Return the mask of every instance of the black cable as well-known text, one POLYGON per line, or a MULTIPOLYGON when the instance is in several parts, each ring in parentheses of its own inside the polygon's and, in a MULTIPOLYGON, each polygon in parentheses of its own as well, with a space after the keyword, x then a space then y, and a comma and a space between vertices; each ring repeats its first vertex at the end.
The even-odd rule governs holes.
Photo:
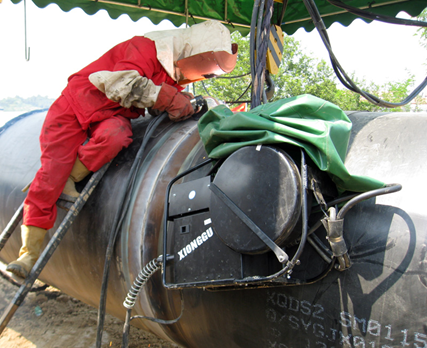
POLYGON ((203 81, 200 81, 202 85, 202 86, 209 97, 210 96, 211 96, 205 85, 203 81))
POLYGON ((333 258, 333 254, 330 249, 327 249, 326 247, 314 233, 312 236, 307 236, 307 241, 323 260, 329 264, 333 258))
MULTIPOLYGON (((251 74, 250 72, 245 74, 234 76, 228 76, 230 77, 224 76, 218 76, 214 78, 218 79, 231 79, 244 77, 249 75, 251 74)), ((204 89, 208 96, 212 97, 203 81, 200 81, 202 85, 203 89, 204 89)), ((251 86, 252 83, 250 83, 241 96, 239 96, 235 102, 237 102, 248 90, 251 86)), ((193 92, 194 96, 196 94, 195 87, 195 83, 193 83, 193 92)), ((232 102, 225 102, 228 103, 234 103, 232 102)))
POLYGON ((281 13, 278 19, 277 24, 279 26, 283 25, 282 24, 283 19, 287 8, 288 2, 288 0, 283 0, 283 3, 281 13))
POLYGON ((419 86, 400 103, 393 103, 385 101, 367 92, 360 89, 346 73, 333 53, 328 35, 323 21, 316 5, 313 0, 303 0, 303 1, 324 44, 330 56, 332 66, 338 78, 346 88, 361 95, 371 103, 382 107, 391 108, 403 106, 407 104, 415 98, 427 85, 427 76, 425 79, 419 86))
POLYGON ((159 124, 168 116, 167 112, 163 112, 160 116, 152 119, 146 129, 142 143, 135 158, 127 178, 126 189, 120 200, 119 206, 114 219, 110 233, 109 238, 104 265, 104 269, 102 281, 100 299, 98 311, 97 337, 96 342, 96 347, 100 348, 102 343, 102 338, 105 316, 106 303, 109 272, 114 249, 115 242, 123 220, 127 212, 130 202, 129 196, 131 193, 135 182, 135 177, 148 141, 159 124))
MULTIPOLYGON (((251 76, 252 82, 254 81, 255 77, 255 57, 254 57, 256 49, 255 44, 256 22, 258 11, 260 4, 260 0, 255 0, 252 15, 251 21, 250 36, 250 60, 251 76)), ((250 106, 253 106, 253 97, 251 97, 252 101, 250 106)), ((253 90, 254 86, 252 84, 252 90, 251 95, 253 95, 253 90)))
MULTIPOLYGON (((343 196, 339 198, 333 200, 329 202, 326 202, 326 210, 330 207, 337 205, 343 205, 343 203, 348 201, 353 198, 359 195, 359 193, 354 193, 356 194, 350 194, 346 196, 343 196)), ((313 205, 311 212, 313 213, 317 213, 323 211, 319 206, 319 204, 315 204, 317 205, 313 205)))
POLYGON ((335 6, 346 10, 346 11, 356 15, 360 17, 366 18, 372 20, 380 21, 391 24, 403 25, 410 26, 427 27, 427 22, 420 21, 416 20, 411 20, 393 17, 380 14, 376 14, 376 13, 350 6, 346 4, 339 0, 326 0, 330 3, 335 6))
POLYGON ((261 2, 257 7, 255 3, 253 12, 257 11, 257 13, 253 13, 251 24, 251 39, 250 43, 251 57, 252 92, 252 98, 251 107, 254 108, 261 104, 261 102, 266 102, 264 87, 266 58, 268 47, 268 42, 270 34, 271 24, 271 20, 274 8, 274 0, 264 0, 260 0, 261 2), (256 51, 256 59, 254 58, 254 51, 256 51), (256 31, 256 39, 254 37, 256 31), (265 8, 265 14, 264 11, 264 6, 265 8))
POLYGON ((265 0, 259 0, 261 1, 256 18, 256 31, 255 29, 254 34, 256 33, 255 43, 254 60, 254 72, 252 78, 253 87, 252 90, 252 98, 251 108, 254 108, 261 104, 261 99, 262 93, 261 88, 262 82, 262 76, 264 68, 262 64, 262 60, 261 43, 263 31, 262 25, 263 21, 262 20, 264 12, 265 0), (255 51, 256 53, 256 60, 255 57, 255 51))
POLYGON ((194 17, 190 12, 189 14, 193 20, 195 25, 196 23, 197 25, 197 23, 194 17))
POLYGON ((181 310, 180 315, 176 318, 171 320, 167 320, 150 317, 138 315, 136 316, 131 316, 131 313, 132 309, 127 309, 124 328, 123 326, 122 347, 120 348, 128 348, 130 328, 130 321, 134 319, 144 319, 152 321, 159 324, 166 325, 170 325, 175 323, 179 321, 181 318, 183 314, 184 310, 184 301, 182 291, 180 291, 181 303, 181 310))
POLYGON ((135 316, 131 317, 131 312, 135 304, 140 291, 145 285, 152 276, 161 268, 162 264, 164 265, 167 261, 168 257, 164 257, 162 255, 150 261, 139 273, 133 284, 127 294, 125 301, 123 302, 123 306, 127 309, 124 327, 123 326, 122 348, 128 348, 129 335, 130 331, 130 321, 137 318, 145 319, 161 324, 167 325, 175 323, 180 320, 183 314, 184 308, 184 302, 182 293, 180 290, 181 300, 181 312, 178 318, 170 320, 161 319, 144 316, 135 316))
POLYGON ((182 292, 180 289, 181 303, 181 310, 180 314, 177 318, 169 320, 165 319, 154 318, 152 317, 137 315, 138 316, 133 316, 129 319, 131 320, 136 319, 144 319, 152 321, 159 324, 168 325, 174 324, 180 320, 183 314, 184 310, 184 301, 182 292))
MULTIPOLYGON (((239 102, 239 99, 243 97, 247 92, 252 85, 252 82, 251 82, 240 96, 234 101, 226 101, 226 103, 235 103, 239 102)), ((202 81, 201 80, 202 84, 202 85, 208 95, 211 96, 202 81)), ((244 76, 248 75, 247 73, 246 75, 242 75, 244 76)), ((218 76, 217 78, 219 78, 218 76)))
POLYGON ((330 272, 333 269, 336 262, 336 260, 334 257, 325 269, 318 275, 312 278, 301 281, 300 279, 291 280, 289 279, 285 282, 284 282, 279 283, 283 286, 301 286, 313 284, 325 278, 330 272))
POLYGON ((233 76, 217 76, 214 78, 219 79, 230 79, 239 78, 247 76, 251 74, 251 72, 246 73, 241 75, 233 76))
MULTIPOLYGON (((5 272, 2 270, 0 270, 0 276, 7 281, 13 285, 17 287, 21 287, 22 284, 18 282, 15 280, 5 272)), ((42 291, 49 287, 48 283, 43 285, 35 287, 34 286, 28 291, 31 292, 37 292, 42 291)))
POLYGON ((353 198, 359 195, 360 194, 354 193, 356 194, 352 194, 338 198, 326 203, 326 209, 335 205, 338 205, 348 201, 353 198))
POLYGON ((129 343, 130 325, 131 317, 131 313, 132 309, 130 308, 131 309, 127 309, 126 313, 125 322, 123 329, 122 340, 122 348, 127 348, 129 343))
POLYGON ((359 203, 364 200, 381 195, 387 194, 400 191, 403 187, 399 184, 388 184, 390 185, 386 185, 386 187, 374 190, 369 191, 362 193, 357 196, 353 198, 344 205, 337 214, 337 219, 343 219, 345 215, 355 204, 359 203))
POLYGON ((225 101, 225 103, 230 104, 245 103, 246 103, 250 104, 251 102, 251 100, 240 100, 238 101, 225 101))
POLYGON ((225 103, 234 103, 239 102, 240 98, 242 98, 247 92, 252 85, 252 83, 250 83, 243 93, 234 101, 230 101, 225 103))
POLYGON ((22 220, 23 215, 23 211, 24 203, 23 201, 18 209, 17 209, 12 218, 6 226, 4 230, 2 232, 0 236, 0 252, 10 237, 22 220))
POLYGON ((303 250, 307 239, 308 233, 308 212, 307 193, 308 189, 307 176, 307 168, 304 151, 301 148, 301 165, 302 189, 301 187, 302 205, 301 217, 302 223, 302 231, 300 240, 298 248, 295 254, 290 262, 292 264, 292 268, 299 260, 301 254, 303 250))
POLYGON ((262 27, 263 35, 262 40, 260 44, 260 51, 258 55, 259 59, 260 71, 259 75, 262 83, 258 86, 260 95, 262 95, 263 99, 263 103, 267 103, 268 101, 266 97, 264 88, 264 84, 266 77, 267 72, 266 71, 266 64, 268 48, 268 44, 270 36, 271 26, 271 20, 273 15, 274 7, 274 0, 267 0, 266 9, 266 14, 264 20, 263 18, 262 27))

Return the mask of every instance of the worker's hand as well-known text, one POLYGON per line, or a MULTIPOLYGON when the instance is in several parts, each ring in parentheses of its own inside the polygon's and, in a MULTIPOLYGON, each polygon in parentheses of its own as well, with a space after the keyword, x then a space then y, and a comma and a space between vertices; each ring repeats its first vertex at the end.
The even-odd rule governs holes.
MULTIPOLYGON (((184 91, 180 92, 191 101, 192 99, 193 101, 195 97, 194 96, 192 93, 184 91)), ((194 113, 198 113, 201 109, 201 107, 196 105, 192 104, 194 111, 194 113)))
POLYGON ((190 99, 190 100, 194 98, 194 95, 192 93, 184 91, 180 92, 189 99, 190 99))
POLYGON ((180 92, 174 87, 165 83, 163 83, 159 92, 156 103, 153 105, 153 109, 156 109, 160 111, 167 111, 169 115, 170 120, 176 122, 184 120, 190 117, 194 114, 194 109, 190 101, 191 97, 180 92))

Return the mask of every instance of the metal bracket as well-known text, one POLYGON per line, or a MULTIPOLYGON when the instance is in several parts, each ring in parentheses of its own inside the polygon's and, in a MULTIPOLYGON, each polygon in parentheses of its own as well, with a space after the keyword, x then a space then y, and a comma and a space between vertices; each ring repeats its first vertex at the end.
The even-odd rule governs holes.
POLYGON ((210 190, 220 199, 221 199, 226 206, 235 214, 267 245, 275 254, 277 258, 280 263, 286 263, 289 259, 288 255, 276 244, 238 207, 220 188, 213 183, 209 185, 210 190))

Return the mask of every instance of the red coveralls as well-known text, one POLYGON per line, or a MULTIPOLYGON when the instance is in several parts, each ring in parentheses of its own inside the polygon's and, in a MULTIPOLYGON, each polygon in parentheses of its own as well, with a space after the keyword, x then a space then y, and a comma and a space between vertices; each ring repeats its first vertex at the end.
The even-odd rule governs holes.
POLYGON ((157 59, 155 42, 143 37, 136 37, 117 45, 98 59, 68 79, 68 85, 63 91, 61 96, 50 107, 43 125, 40 137, 41 153, 41 167, 38 171, 32 183, 24 204, 24 225, 40 227, 47 230, 53 227, 56 219, 56 202, 63 190, 77 157, 91 171, 96 171, 116 156, 121 149, 130 146, 132 133, 130 119, 144 115, 145 110, 132 107, 128 109, 122 107, 117 103, 110 100, 89 81, 88 77, 92 73, 105 70, 110 71, 137 70, 140 75, 152 80, 155 85, 160 85, 164 82, 177 88, 180 92, 182 89, 167 73, 157 59), (82 145, 89 135, 90 139, 86 145, 82 145))

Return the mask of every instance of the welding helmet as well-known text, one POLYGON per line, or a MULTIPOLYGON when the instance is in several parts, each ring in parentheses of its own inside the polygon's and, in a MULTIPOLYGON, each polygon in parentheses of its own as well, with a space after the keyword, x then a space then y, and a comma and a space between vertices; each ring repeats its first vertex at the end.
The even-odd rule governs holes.
POLYGON ((238 45, 236 44, 232 44, 231 53, 224 51, 218 51, 216 52, 212 51, 200 53, 189 57, 178 60, 175 64, 177 69, 177 76, 179 73, 178 84, 184 84, 218 76, 232 71, 236 65, 238 45))
POLYGON ((238 44, 231 44, 230 32, 224 25, 217 21, 206 21, 192 26, 189 28, 151 32, 143 35, 155 42, 157 53, 157 58, 171 78, 182 85, 231 72, 234 68, 237 60, 237 56, 238 44))

